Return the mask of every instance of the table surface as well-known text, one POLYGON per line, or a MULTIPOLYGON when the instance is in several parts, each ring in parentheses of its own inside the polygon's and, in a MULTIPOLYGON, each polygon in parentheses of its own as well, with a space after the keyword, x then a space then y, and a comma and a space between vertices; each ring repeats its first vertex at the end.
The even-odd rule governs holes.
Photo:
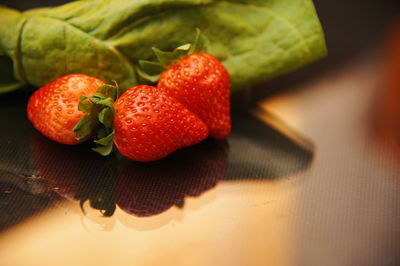
POLYGON ((350 56, 343 62, 310 75, 318 64, 289 76, 255 88, 252 95, 257 101, 249 111, 237 110, 233 112, 233 132, 226 141, 208 140, 191 148, 180 151, 164 160, 148 164, 135 163, 115 154, 107 159, 89 152, 88 146, 67 147, 49 141, 36 131, 26 118, 26 102, 30 94, 19 92, 0 97, 0 265, 328 265, 399 265, 400 219, 399 139, 377 135, 375 130, 379 105, 377 100, 382 92, 382 56, 379 49, 368 49, 364 53, 350 56), (275 86, 292 88, 264 98, 260 92, 275 86))

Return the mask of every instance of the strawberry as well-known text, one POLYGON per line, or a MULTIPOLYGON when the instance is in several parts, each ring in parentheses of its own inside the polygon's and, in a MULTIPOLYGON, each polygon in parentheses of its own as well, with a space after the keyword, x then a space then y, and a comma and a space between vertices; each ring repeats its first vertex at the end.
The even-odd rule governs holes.
POLYGON ((171 52, 165 52, 153 47, 153 50, 159 62, 153 62, 142 60, 138 61, 141 67, 137 69, 140 77, 145 80, 151 82, 159 81, 157 87, 163 92, 177 99, 207 124, 210 132, 210 136, 216 139, 225 139, 229 134, 231 130, 230 103, 230 77, 228 71, 219 60, 210 54, 204 52, 208 40, 197 30, 197 34, 194 43, 182 45, 171 52))
POLYGON ((228 72, 221 62, 212 55, 205 53, 199 54, 191 54, 184 57, 176 63, 169 66, 161 75, 157 86, 161 91, 170 95, 177 99, 206 123, 210 131, 210 136, 217 139, 225 139, 229 134, 231 129, 230 108, 230 80, 228 72))
POLYGON ((81 74, 70 74, 62 77, 38 89, 30 98, 28 102, 27 112, 28 118, 33 124, 36 129, 49 138, 55 141, 63 144, 74 145, 80 143, 75 137, 73 130, 74 125, 84 117, 84 113, 77 109, 81 95, 91 96, 95 93, 97 89, 106 83, 98 79, 81 74))
POLYGON ((113 139, 117 148, 122 155, 134 160, 146 162, 160 159, 180 148, 189 146, 197 143, 204 139, 208 136, 208 127, 195 115, 174 98, 167 95, 161 92, 155 87, 144 85, 139 85, 131 88, 119 97, 114 106, 115 110, 115 115, 113 123, 115 133, 113 139))

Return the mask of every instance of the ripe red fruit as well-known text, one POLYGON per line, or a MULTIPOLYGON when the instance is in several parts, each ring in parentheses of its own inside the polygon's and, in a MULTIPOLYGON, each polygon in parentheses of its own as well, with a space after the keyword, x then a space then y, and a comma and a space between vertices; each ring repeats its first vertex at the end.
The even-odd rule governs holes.
POLYGON ((170 95, 176 98, 208 125, 210 136, 216 139, 225 139, 229 134, 231 129, 230 106, 230 80, 229 73, 219 60, 207 53, 191 54, 182 58, 176 63, 169 66, 161 75, 157 86, 161 91, 170 95))
POLYGON ((75 134, 72 130, 75 125, 85 114, 77 109, 81 95, 90 96, 96 93, 97 88, 106 83, 96 78, 80 74, 70 74, 62 77, 38 89, 29 99, 27 110, 28 119, 32 122, 36 129, 49 138, 55 141, 63 144, 74 145, 80 143, 75 138, 75 134))
POLYGON ((137 161, 151 161, 160 159, 180 148, 189 146, 197 143, 204 139, 208 136, 208 128, 200 119, 174 98, 165 94, 160 92, 157 88, 145 85, 139 85, 131 88, 121 95, 115 103, 115 115, 113 124, 115 132, 114 139, 114 143, 122 155, 137 161))

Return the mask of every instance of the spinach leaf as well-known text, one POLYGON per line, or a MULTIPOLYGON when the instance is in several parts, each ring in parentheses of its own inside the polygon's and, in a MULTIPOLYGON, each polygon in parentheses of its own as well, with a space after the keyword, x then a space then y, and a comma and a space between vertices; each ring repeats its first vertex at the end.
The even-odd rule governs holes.
MULTIPOLYGON (((208 52, 220 59, 227 68, 231 76, 232 90, 236 91, 296 69, 325 55, 326 49, 322 30, 311 0, 135 0, 93 0, 89 1, 76 1, 58 7, 35 9, 23 13, 0 6, 0 50, 13 60, 13 81, 17 84, 29 83, 37 86, 41 86, 63 75, 70 73, 83 73, 97 77, 107 82, 115 79, 124 90, 139 83, 137 71, 139 59, 153 60, 154 56, 151 48, 156 47, 162 50, 171 50, 177 46, 193 41, 196 26, 208 37, 210 43, 208 52)), ((0 92, 7 90, 8 75, 0 74, 0 92)), ((1 63, 2 68, 8 64, 1 63)))

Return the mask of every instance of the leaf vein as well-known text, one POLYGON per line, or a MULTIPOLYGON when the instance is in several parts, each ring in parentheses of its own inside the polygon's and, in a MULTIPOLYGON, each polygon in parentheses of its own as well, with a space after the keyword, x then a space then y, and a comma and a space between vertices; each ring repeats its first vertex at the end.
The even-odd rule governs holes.
MULTIPOLYGON (((61 23, 66 27, 67 26, 72 28, 80 32, 85 35, 89 36, 90 39, 97 43, 97 42, 102 44, 106 47, 126 64, 129 71, 131 79, 132 78, 136 77, 135 76, 134 72, 135 66, 132 62, 130 62, 128 58, 122 53, 112 45, 111 45, 105 41, 99 39, 89 34, 78 27, 65 21, 55 17, 43 15, 38 16, 47 19, 52 19, 57 21, 61 23)), ((96 47, 96 52, 98 52, 98 47, 96 47)))
POLYGON ((257 5, 251 4, 238 3, 238 2, 235 3, 227 1, 221 1, 217 2, 214 2, 210 4, 222 4, 243 5, 247 7, 250 7, 258 9, 261 8, 267 11, 272 16, 286 24, 291 30, 293 32, 297 35, 300 40, 307 51, 308 56, 309 55, 311 54, 311 50, 307 43, 306 39, 304 37, 298 29, 286 18, 273 11, 272 9, 266 6, 257 5))

